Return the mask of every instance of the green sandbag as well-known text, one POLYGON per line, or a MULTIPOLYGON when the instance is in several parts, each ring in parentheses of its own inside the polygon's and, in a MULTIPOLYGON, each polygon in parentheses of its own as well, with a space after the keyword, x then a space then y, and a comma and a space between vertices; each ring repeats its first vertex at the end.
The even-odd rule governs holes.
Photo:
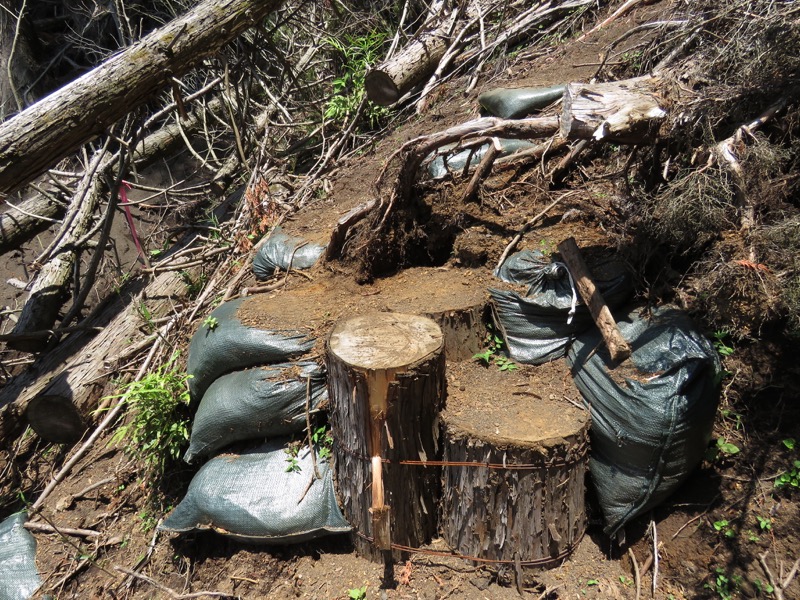
MULTIPOLYGON (((487 143, 477 148, 460 150, 449 155, 448 150, 454 149, 459 145, 451 144, 443 147, 428 157, 429 162, 427 169, 430 176, 435 179, 440 179, 450 174, 458 175, 462 173, 469 159, 470 167, 474 167, 482 160, 491 145, 487 143)), ((535 147, 537 144, 531 141, 499 138, 500 148, 499 156, 506 156, 535 147)))
POLYGON ((208 317, 213 320, 214 326, 201 325, 193 337, 188 351, 187 370, 190 376, 189 387, 193 400, 200 399, 214 380, 226 373, 257 365, 280 363, 307 352, 313 347, 315 340, 307 335, 297 331, 269 331, 246 325, 239 320, 237 313, 240 307, 249 298, 239 298, 220 305, 208 317))
POLYGON ((617 321, 620 331, 632 348, 631 361, 640 374, 633 372, 621 382, 620 367, 612 362, 599 330, 593 328, 577 337, 566 358, 575 381, 591 414, 591 431, 590 472, 604 517, 606 534, 613 535, 630 520, 658 505, 684 481, 704 457, 712 432, 719 396, 720 360, 711 342, 698 331, 686 313, 674 307, 661 307, 649 312, 635 310, 617 321))
POLYGON ((158 529, 173 532, 185 532, 197 529, 212 529, 224 535, 246 542, 272 544, 296 543, 331 534, 349 532, 351 528, 344 518, 336 501, 329 461, 316 455, 316 465, 319 478, 315 476, 311 453, 308 447, 301 449, 293 462, 285 450, 286 440, 277 440, 247 453, 220 455, 207 462, 194 477, 185 497, 158 529))
POLYGON ((0 600, 28 600, 42 583, 35 564, 36 548, 36 540, 24 527, 27 517, 26 512, 19 512, 0 522, 0 600))
POLYGON ((277 270, 287 271, 291 268, 297 270, 310 268, 315 264, 325 250, 324 246, 308 242, 302 238, 290 236, 282 231, 281 227, 275 227, 256 255, 253 260, 253 271, 257 280, 265 280, 275 275, 277 270))
POLYGON ((310 410, 314 410, 327 396, 325 371, 314 362, 282 363, 281 364, 235 372, 222 376, 213 382, 203 396, 194 418, 189 448, 183 458, 187 463, 198 457, 207 456, 229 444, 239 441, 287 435, 301 431, 306 427, 306 399, 307 393, 310 410))
POLYGON ((563 97, 567 86, 559 85, 550 87, 524 88, 497 88, 480 94, 478 98, 479 104, 492 115, 508 119, 522 118, 536 111, 544 108, 563 97))

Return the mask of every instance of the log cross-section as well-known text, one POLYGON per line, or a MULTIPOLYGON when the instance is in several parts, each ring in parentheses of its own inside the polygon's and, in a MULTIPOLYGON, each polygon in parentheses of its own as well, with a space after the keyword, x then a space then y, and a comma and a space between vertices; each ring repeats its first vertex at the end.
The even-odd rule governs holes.
POLYGON ((393 544, 416 547, 425 543, 436 533, 440 478, 440 468, 403 464, 399 461, 433 461, 439 456, 438 421, 444 398, 444 341, 440 326, 426 317, 396 313, 373 313, 344 319, 334 327, 328 341, 329 392, 339 494, 342 500, 345 516, 355 529, 354 543, 359 553, 373 560, 381 560, 393 544))
POLYGON ((186 72, 217 52, 227 43, 281 5, 281 0, 205 0, 184 15, 175 19, 74 81, 61 88, 0 125, 0 192, 10 192, 29 182, 84 143, 105 132, 108 127, 152 97, 159 90, 169 84, 172 78, 186 72))

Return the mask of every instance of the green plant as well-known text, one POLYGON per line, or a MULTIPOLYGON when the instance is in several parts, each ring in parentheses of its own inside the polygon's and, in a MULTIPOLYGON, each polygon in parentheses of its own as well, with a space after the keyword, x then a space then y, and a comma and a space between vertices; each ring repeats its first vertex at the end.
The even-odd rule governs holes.
POLYGON ((763 584, 759 578, 754 581, 754 587, 756 588, 758 596, 762 594, 762 593, 771 594, 775 591, 773 586, 767 582, 763 584))
POLYGON ((503 350, 504 342, 502 338, 495 334, 490 330, 487 334, 486 339, 487 347, 484 352, 473 355, 473 360, 483 361, 487 365, 494 364, 501 371, 512 371, 518 368, 517 364, 507 357, 501 354, 503 350))
POLYGON ((179 458, 182 446, 189 438, 189 421, 182 409, 190 403, 188 383, 189 375, 177 369, 175 364, 178 356, 177 351, 168 362, 138 381, 127 384, 122 392, 109 398, 120 398, 126 403, 131 414, 127 423, 118 427, 112 438, 111 443, 125 443, 124 449, 129 455, 143 460, 148 467, 155 469, 158 474, 163 474, 166 460, 179 458))
POLYGON ((729 357, 734 353, 734 349, 726 344, 725 341, 730 335, 730 331, 726 329, 722 329, 714 332, 713 334, 714 340, 713 345, 720 356, 725 357, 729 357))
POLYGON ((716 448, 721 454, 728 456, 732 456, 737 454, 740 452, 740 448, 736 445, 728 441, 724 438, 721 437, 717 439, 716 448))
POLYGON ((285 472, 289 472, 300 473, 301 469, 298 458, 300 448, 299 445, 293 445, 283 449, 287 456, 286 460, 287 464, 285 468, 285 472))
POLYGON ((348 590, 348 598, 351 600, 366 600, 366 591, 367 587, 366 585, 360 588, 353 588, 348 590))
POLYGON ((715 531, 722 533, 725 537, 729 538, 733 538, 736 534, 735 530, 729 527, 729 522, 723 519, 723 520, 716 521, 712 524, 715 531))
MULTIPOLYGON (((333 79, 333 93, 324 110, 324 117, 341 124, 358 110, 365 98, 364 82, 367 69, 381 58, 383 47, 388 37, 385 33, 373 32, 359 36, 346 34, 339 38, 327 38, 327 43, 338 52, 341 58, 341 75, 333 79)), ((389 109, 367 101, 364 109, 366 118, 373 129, 380 121, 389 114, 389 109)))
POLYGON ((312 434, 312 442, 317 447, 318 455, 321 460, 326 460, 331 457, 332 452, 333 438, 329 429, 324 425, 315 428, 312 434))
POLYGON ((209 331, 213 331, 219 324, 217 317, 208 316, 202 321, 202 326, 206 327, 209 331))
POLYGON ((759 515, 755 516, 759 526, 760 531, 770 531, 772 528, 772 518, 768 517, 764 517, 759 515))
POLYGON ((713 591, 723 600, 732 600, 737 593, 742 582, 742 578, 737 575, 728 575, 723 568, 717 567, 713 573, 714 579, 712 583, 706 583, 704 587, 713 591))
MULTIPOLYGON (((795 459, 791 461, 791 466, 777 477, 774 483, 775 488, 796 488, 800 487, 800 460, 795 459)), ((794 438, 789 438, 782 440, 782 444, 788 451, 792 452, 794 451, 796 442, 794 438)))

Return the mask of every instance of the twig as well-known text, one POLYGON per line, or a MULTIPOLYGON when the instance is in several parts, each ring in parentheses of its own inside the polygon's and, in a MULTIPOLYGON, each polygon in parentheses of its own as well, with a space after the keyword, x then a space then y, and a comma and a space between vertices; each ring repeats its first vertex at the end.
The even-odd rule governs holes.
POLYGON ((563 199, 577 192, 568 192, 560 196, 539 213, 530 220, 525 225, 506 247, 497 263, 496 270, 499 270, 510 254, 528 231, 555 206, 563 199))
POLYGON ((60 535, 69 535, 77 537, 98 537, 102 535, 100 532, 94 530, 58 527, 45 523, 40 523, 26 522, 23 528, 33 531, 48 533, 54 533, 60 535))
POLYGON ((659 566, 658 539, 656 522, 653 520, 651 521, 653 542, 653 564, 652 587, 652 592, 654 599, 656 594, 659 566))
POLYGON ((766 561, 768 550, 758 555, 758 560, 766 574, 770 584, 773 588, 773 592, 776 600, 785 600, 784 592, 794 579, 800 566, 800 557, 796 560, 787 576, 781 581, 774 576, 766 561))
MULTIPOLYGON (((462 200, 462 204, 471 201, 476 195, 480 182, 490 170, 497 156, 501 149, 499 139, 494 137, 485 155, 480 162, 463 195, 462 200)), ((465 165, 469 165, 471 161, 467 160, 465 165)))
POLYGON ((207 596, 219 598, 236 598, 236 595, 222 592, 205 591, 195 592, 184 594, 179 593, 147 576, 114 564, 114 569, 129 576, 143 581, 155 587, 168 595, 175 600, 182 600, 207 596))
POLYGON ((706 506, 704 510, 700 513, 685 523, 672 535, 671 540, 673 540, 688 526, 699 519, 703 517, 714 503, 719 497, 718 493, 706 506))
POLYGON ((641 592, 641 577, 639 568, 637 560, 634 553, 630 547, 629 547, 627 551, 632 562, 634 573, 635 582, 636 590, 636 594, 635 599, 640 600, 641 592))
MULTIPOLYGON (((29 510, 29 514, 34 514, 40 510, 44 502, 57 486, 92 447, 94 443, 109 426, 114 423, 127 403, 127 399, 124 395, 116 405, 106 416, 91 435, 59 471, 45 488, 29 510)), ((135 380, 140 380, 145 374, 164 336, 175 323, 175 318, 162 328, 162 335, 156 338, 148 355, 137 374, 135 380)))
POLYGON ((603 28, 625 14, 637 4, 643 0, 629 0, 608 17, 594 27, 577 38, 575 42, 581 42, 587 38, 587 37, 603 28))

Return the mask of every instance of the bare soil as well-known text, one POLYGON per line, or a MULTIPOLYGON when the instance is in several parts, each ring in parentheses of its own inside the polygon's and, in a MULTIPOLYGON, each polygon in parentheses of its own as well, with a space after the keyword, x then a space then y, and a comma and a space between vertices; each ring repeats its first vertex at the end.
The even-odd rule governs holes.
MULTIPOLYGON (((349 590, 366 586, 367 598, 427 599, 596 598, 630 599, 644 597, 670 599, 775 597, 766 592, 769 576, 758 560, 762 553, 775 578, 785 577, 800 554, 800 507, 796 490, 775 490, 773 481, 797 458, 781 441, 800 437, 798 402, 800 371, 793 352, 778 341, 742 342, 724 361, 726 376, 714 438, 736 444, 741 453, 712 455, 667 502, 627 527, 623 539, 610 539, 602 533, 602 520, 589 490, 589 530, 573 554, 554 569, 526 571, 521 581, 512 568, 475 565, 450 557, 441 539, 395 566, 396 588, 382 585, 383 567, 356 556, 346 535, 287 547, 249 546, 208 531, 174 537, 155 533, 155 525, 179 501, 196 468, 175 463, 164 480, 143 479, 141 468, 104 437, 47 502, 37 522, 98 531, 100 536, 83 538, 36 532, 39 573, 58 598, 165 598, 206 591, 237 598, 347 598, 349 590), (128 576, 123 570, 137 570, 142 576, 128 576)), ((427 222, 421 223, 415 260, 365 284, 357 285, 354 265, 336 262, 319 265, 306 276, 291 275, 282 289, 251 298, 242 318, 270 327, 311 329, 321 340, 340 317, 368 310, 427 311, 444 288, 437 273, 465 287, 465 303, 494 282, 491 273, 507 242, 552 200, 532 182, 500 173, 484 183, 479 202, 461 204, 465 179, 429 184, 423 200, 429 211, 427 222)), ((338 166, 330 194, 307 207, 283 225, 288 233, 323 242, 339 217, 373 195, 372 184, 390 153, 406 140, 477 116, 476 94, 491 87, 549 85, 589 79, 606 44, 638 24, 669 14, 671 2, 647 3, 582 43, 566 43, 527 61, 508 60, 468 95, 459 79, 438 91, 428 112, 388 132, 372 151, 338 166)), ((553 252, 560 241, 573 235, 591 266, 599 270, 611 257, 635 263, 637 249, 620 237, 615 223, 617 190, 607 178, 592 177, 591 170, 565 186, 562 200, 518 247, 553 252)), ((466 388, 467 370, 485 388, 505 388, 511 380, 523 396, 511 396, 510 406, 520 398, 542 397, 569 412, 580 411, 580 399, 561 363, 525 368, 509 377, 495 368, 448 364, 448 383, 456 396, 466 388)), ((33 437, 21 441, 0 471, 30 501, 65 461, 70 448, 47 445, 33 437)), ((22 292, 5 283, 9 278, 27 279, 26 267, 39 243, 35 241, 7 257, 0 271, 0 292, 3 306, 18 306, 22 292)), ((127 233, 121 228, 115 237, 124 271, 136 260, 127 233)), ((794 579, 785 591, 785 598, 800 598, 800 581, 794 579)), ((559 420, 559 410, 551 408, 548 419, 559 420)), ((626 157, 611 155, 609 161, 623 162, 626 157)), ((242 285, 256 285, 251 275, 242 285)), ((490 432, 496 422, 487 416, 490 432)), ((702 310, 694 314, 704 324, 702 310)))

